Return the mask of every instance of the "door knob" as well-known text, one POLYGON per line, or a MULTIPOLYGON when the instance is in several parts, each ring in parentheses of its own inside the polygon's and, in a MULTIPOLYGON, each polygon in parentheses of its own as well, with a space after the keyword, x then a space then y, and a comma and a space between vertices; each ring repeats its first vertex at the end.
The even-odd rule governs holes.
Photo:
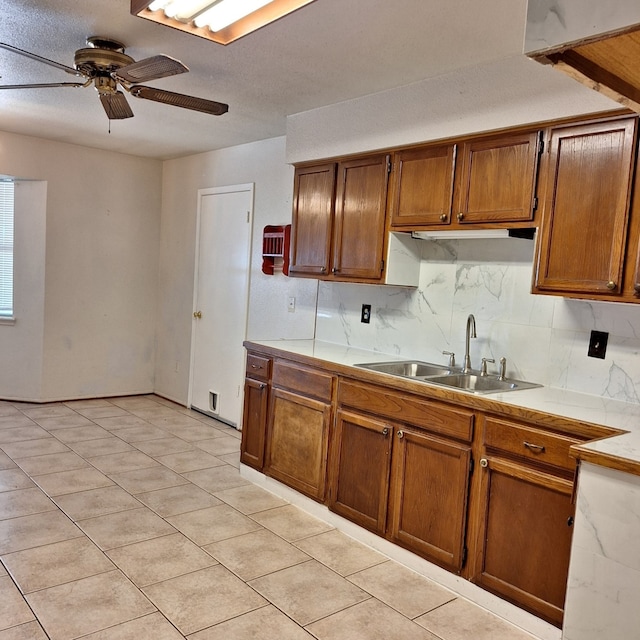
POLYGON ((202 315, 202 313, 201 311, 197 311, 193 313, 194 318, 199 319, 201 319, 202 315))

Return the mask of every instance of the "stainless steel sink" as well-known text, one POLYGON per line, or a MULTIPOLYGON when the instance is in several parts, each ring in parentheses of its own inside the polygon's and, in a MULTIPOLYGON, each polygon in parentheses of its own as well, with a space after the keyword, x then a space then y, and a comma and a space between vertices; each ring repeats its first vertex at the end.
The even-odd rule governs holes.
POLYGON ((428 382, 435 384, 467 391, 478 394, 485 394, 512 391, 539 387, 542 385, 518 380, 502 379, 495 376, 483 376, 473 373, 456 373, 448 375, 438 376, 429 378, 428 382))
POLYGON ((452 373, 451 369, 445 366, 419 361, 389 361, 385 362, 356 364, 355 366, 368 369, 379 372, 397 376, 417 379, 427 378, 434 376, 445 376, 452 373))

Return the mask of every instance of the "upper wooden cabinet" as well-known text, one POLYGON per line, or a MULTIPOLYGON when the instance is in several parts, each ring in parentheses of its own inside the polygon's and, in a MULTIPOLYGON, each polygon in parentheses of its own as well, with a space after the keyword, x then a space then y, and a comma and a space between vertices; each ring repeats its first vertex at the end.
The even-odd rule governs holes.
POLYGON ((335 162, 313 166, 296 168, 294 179, 294 196, 291 251, 289 271, 292 275, 322 276, 329 272, 333 224, 336 168, 335 162))
POLYGON ((351 281, 380 281, 384 270, 385 229, 389 158, 386 153, 333 163, 296 168, 294 180, 294 196, 291 258, 289 271, 292 275, 351 281))
POLYGON ((629 263, 628 271, 635 271, 636 255, 626 259, 632 182, 635 160, 637 117, 628 117, 615 120, 554 128, 550 132, 550 143, 545 159, 541 192, 543 204, 542 219, 536 261, 534 292, 569 296, 617 299, 623 295, 633 298, 633 285, 624 286, 625 261, 629 263))
POLYGON ((538 131, 469 139, 456 144, 435 145, 395 152, 391 206, 391 229, 409 229, 463 228, 471 224, 477 227, 532 226, 536 207, 535 191, 541 135, 538 131))

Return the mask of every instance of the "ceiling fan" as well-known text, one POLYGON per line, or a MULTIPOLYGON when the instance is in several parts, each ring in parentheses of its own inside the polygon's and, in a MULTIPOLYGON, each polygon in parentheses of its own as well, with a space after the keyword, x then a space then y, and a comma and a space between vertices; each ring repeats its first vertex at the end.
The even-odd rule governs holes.
POLYGON ((81 82, 62 82, 9 85, 0 85, 0 90, 58 87, 86 87, 93 83, 98 92, 101 103, 109 120, 115 120, 133 117, 133 113, 120 87, 134 97, 197 111, 212 115, 222 115, 228 111, 228 105, 223 103, 146 86, 139 83, 188 72, 188 68, 180 61, 162 54, 136 61, 125 53, 125 48, 123 44, 113 39, 95 36, 86 39, 87 46, 75 51, 73 68, 5 43, 0 43, 0 47, 7 50, 62 70, 69 74, 85 79, 81 82))

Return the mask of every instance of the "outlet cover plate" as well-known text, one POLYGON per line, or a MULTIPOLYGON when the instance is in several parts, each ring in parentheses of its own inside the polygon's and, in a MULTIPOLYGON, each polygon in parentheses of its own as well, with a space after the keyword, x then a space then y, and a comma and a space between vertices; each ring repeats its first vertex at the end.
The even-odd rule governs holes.
POLYGON ((369 304, 362 304, 361 317, 361 323, 366 323, 366 324, 370 323, 371 315, 371 305, 369 304))
POLYGON ((588 356, 601 359, 605 359, 608 337, 608 332, 595 331, 591 331, 588 352, 588 356))

